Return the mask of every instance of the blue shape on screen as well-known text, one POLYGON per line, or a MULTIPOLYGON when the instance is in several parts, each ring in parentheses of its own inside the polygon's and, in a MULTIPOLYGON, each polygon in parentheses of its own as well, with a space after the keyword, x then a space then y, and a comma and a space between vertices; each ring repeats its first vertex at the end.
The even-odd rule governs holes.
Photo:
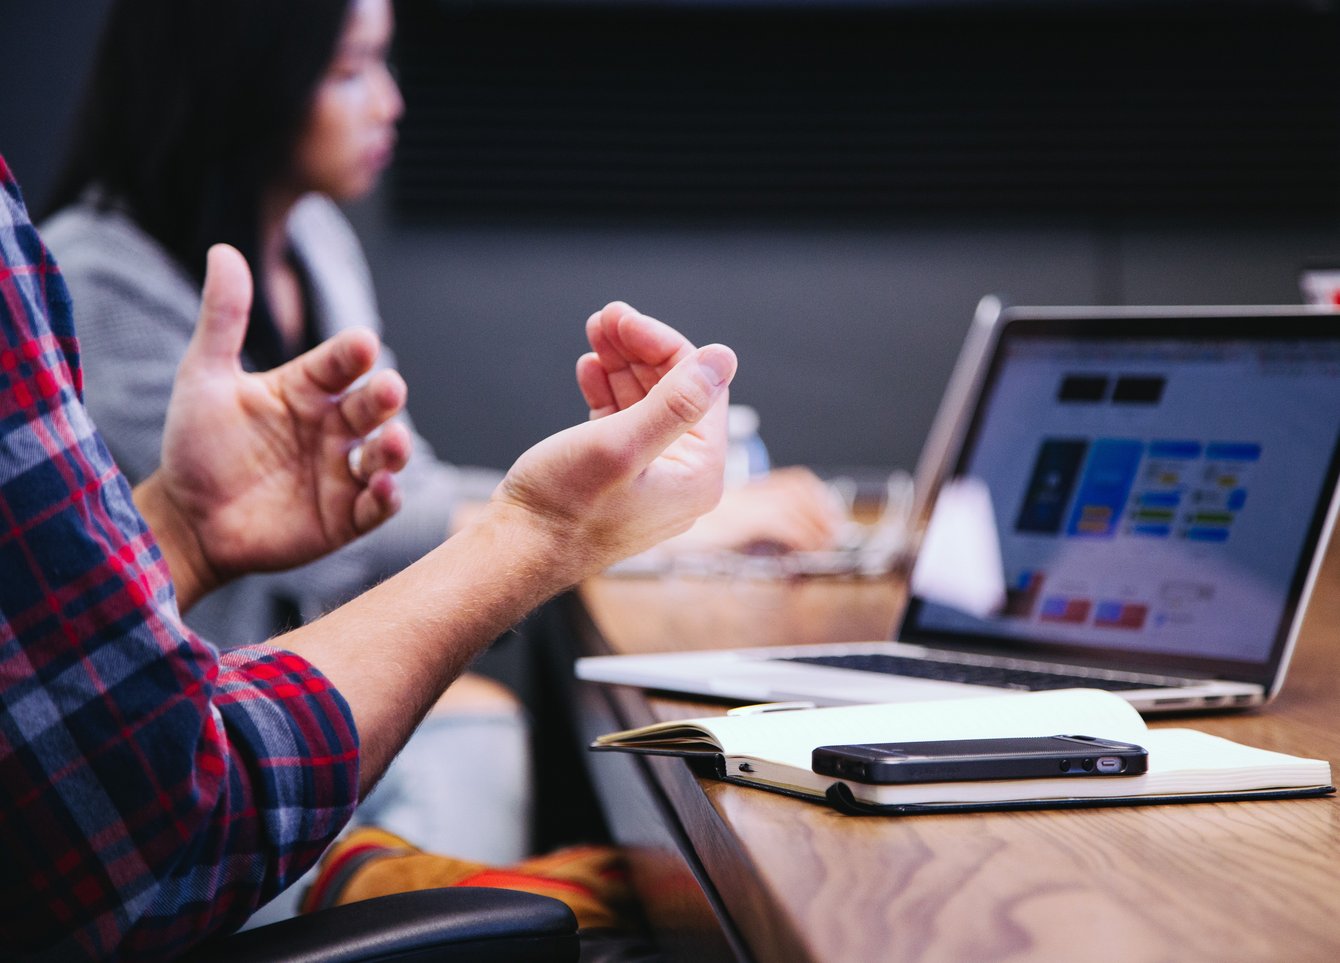
POLYGON ((1122 603, 1111 601, 1098 602, 1095 612, 1095 622, 1115 622, 1120 620, 1123 608, 1122 603))
POLYGON ((1110 537, 1115 531, 1128 498, 1144 451, 1144 445, 1137 440, 1114 439, 1100 439, 1093 444, 1081 481, 1078 494, 1067 527, 1067 535, 1082 537, 1110 537))
POLYGON ((1064 615, 1067 609, 1068 600, 1063 597, 1052 597, 1045 599, 1039 613, 1043 616, 1049 616, 1054 618, 1058 618, 1064 615))
POLYGON ((1232 511, 1239 511, 1244 507, 1247 493, 1246 489, 1240 488, 1232 491, 1229 495, 1227 501, 1227 508, 1232 511))
POLYGON ((1230 533, 1228 528, 1210 527, 1189 528, 1185 534, 1185 538, 1192 541, 1223 543, 1227 541, 1230 533))
POLYGON ((1144 492, 1139 499, 1140 504, 1145 507, 1154 507, 1173 508, 1179 505, 1181 500, 1181 491, 1165 491, 1161 492, 1144 492))
POLYGON ((1151 458, 1180 459, 1193 459, 1198 458, 1201 452, 1201 446, 1199 442, 1191 441, 1169 441, 1154 441, 1150 443, 1149 454, 1151 458))
POLYGON ((1261 446, 1253 443, 1221 443, 1211 443, 1206 450, 1206 456, 1208 460, 1255 461, 1259 460, 1261 453, 1261 446))
POLYGON ((1134 535, 1153 537, 1166 537, 1170 536, 1172 530, 1170 525, 1161 525, 1145 524, 1143 525, 1135 525, 1130 528, 1130 533, 1134 535))

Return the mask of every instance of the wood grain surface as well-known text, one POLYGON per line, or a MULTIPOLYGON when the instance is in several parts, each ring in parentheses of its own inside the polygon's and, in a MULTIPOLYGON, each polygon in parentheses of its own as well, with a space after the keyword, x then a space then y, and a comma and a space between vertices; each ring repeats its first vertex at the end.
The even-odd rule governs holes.
MULTIPOLYGON (((1340 961, 1340 806, 1334 797, 1323 799, 904 817, 849 817, 811 803, 694 776, 681 760, 659 757, 641 769, 667 801, 716 900, 754 959, 783 961, 1198 960, 1340 961)), ((588 651, 638 651, 887 638, 902 600, 897 582, 817 579, 752 583, 681 579, 598 579, 581 588, 580 598, 591 618, 580 644, 588 651)), ((1330 552, 1284 690, 1270 706, 1248 712, 1195 715, 1151 724, 1189 725, 1256 746, 1327 759, 1340 777, 1340 552, 1330 552)), ((614 687, 602 689, 622 725, 718 712, 719 707, 614 687)))

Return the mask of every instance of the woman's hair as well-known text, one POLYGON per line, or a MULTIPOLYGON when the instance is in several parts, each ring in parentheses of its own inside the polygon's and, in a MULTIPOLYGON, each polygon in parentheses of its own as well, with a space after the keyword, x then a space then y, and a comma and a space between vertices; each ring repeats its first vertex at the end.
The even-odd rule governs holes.
MULTIPOLYGON (((105 26, 65 166, 57 180, 47 214, 76 202, 91 185, 99 188, 105 204, 119 204, 197 280, 203 280, 206 251, 211 244, 224 241, 238 248, 256 270, 259 263, 261 198, 289 174, 295 147, 305 127, 317 86, 335 52, 351 0, 115 0, 105 26)), ((263 296, 258 293, 252 319, 270 315, 263 296)))

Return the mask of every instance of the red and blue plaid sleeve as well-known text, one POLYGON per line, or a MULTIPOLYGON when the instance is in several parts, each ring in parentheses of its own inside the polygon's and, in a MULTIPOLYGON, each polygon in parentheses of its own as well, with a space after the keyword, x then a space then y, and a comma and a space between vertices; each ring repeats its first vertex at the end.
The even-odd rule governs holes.
POLYGON ((354 724, 343 698, 311 665, 292 653, 264 647, 234 650, 223 657, 183 626, 164 558, 83 406, 77 347, 66 286, 31 224, 8 169, 0 158, 0 957, 147 960, 173 957, 213 933, 235 927, 312 864, 347 820, 357 800, 358 751, 354 724))

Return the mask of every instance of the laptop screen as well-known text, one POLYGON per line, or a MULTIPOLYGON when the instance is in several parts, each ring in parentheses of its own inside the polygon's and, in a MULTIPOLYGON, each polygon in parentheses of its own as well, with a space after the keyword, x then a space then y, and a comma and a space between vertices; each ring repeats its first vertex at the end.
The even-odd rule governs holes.
POLYGON ((1054 658, 1065 655, 1089 664, 1198 672, 1251 681, 1269 680, 1283 653, 1335 488, 1340 437, 1340 334, 1335 321, 1317 317, 1252 317, 1019 318, 1005 321, 953 474, 982 480, 990 492, 1004 567, 1006 602, 1000 613, 982 619, 923 599, 912 599, 900 633, 902 640, 1054 658))

